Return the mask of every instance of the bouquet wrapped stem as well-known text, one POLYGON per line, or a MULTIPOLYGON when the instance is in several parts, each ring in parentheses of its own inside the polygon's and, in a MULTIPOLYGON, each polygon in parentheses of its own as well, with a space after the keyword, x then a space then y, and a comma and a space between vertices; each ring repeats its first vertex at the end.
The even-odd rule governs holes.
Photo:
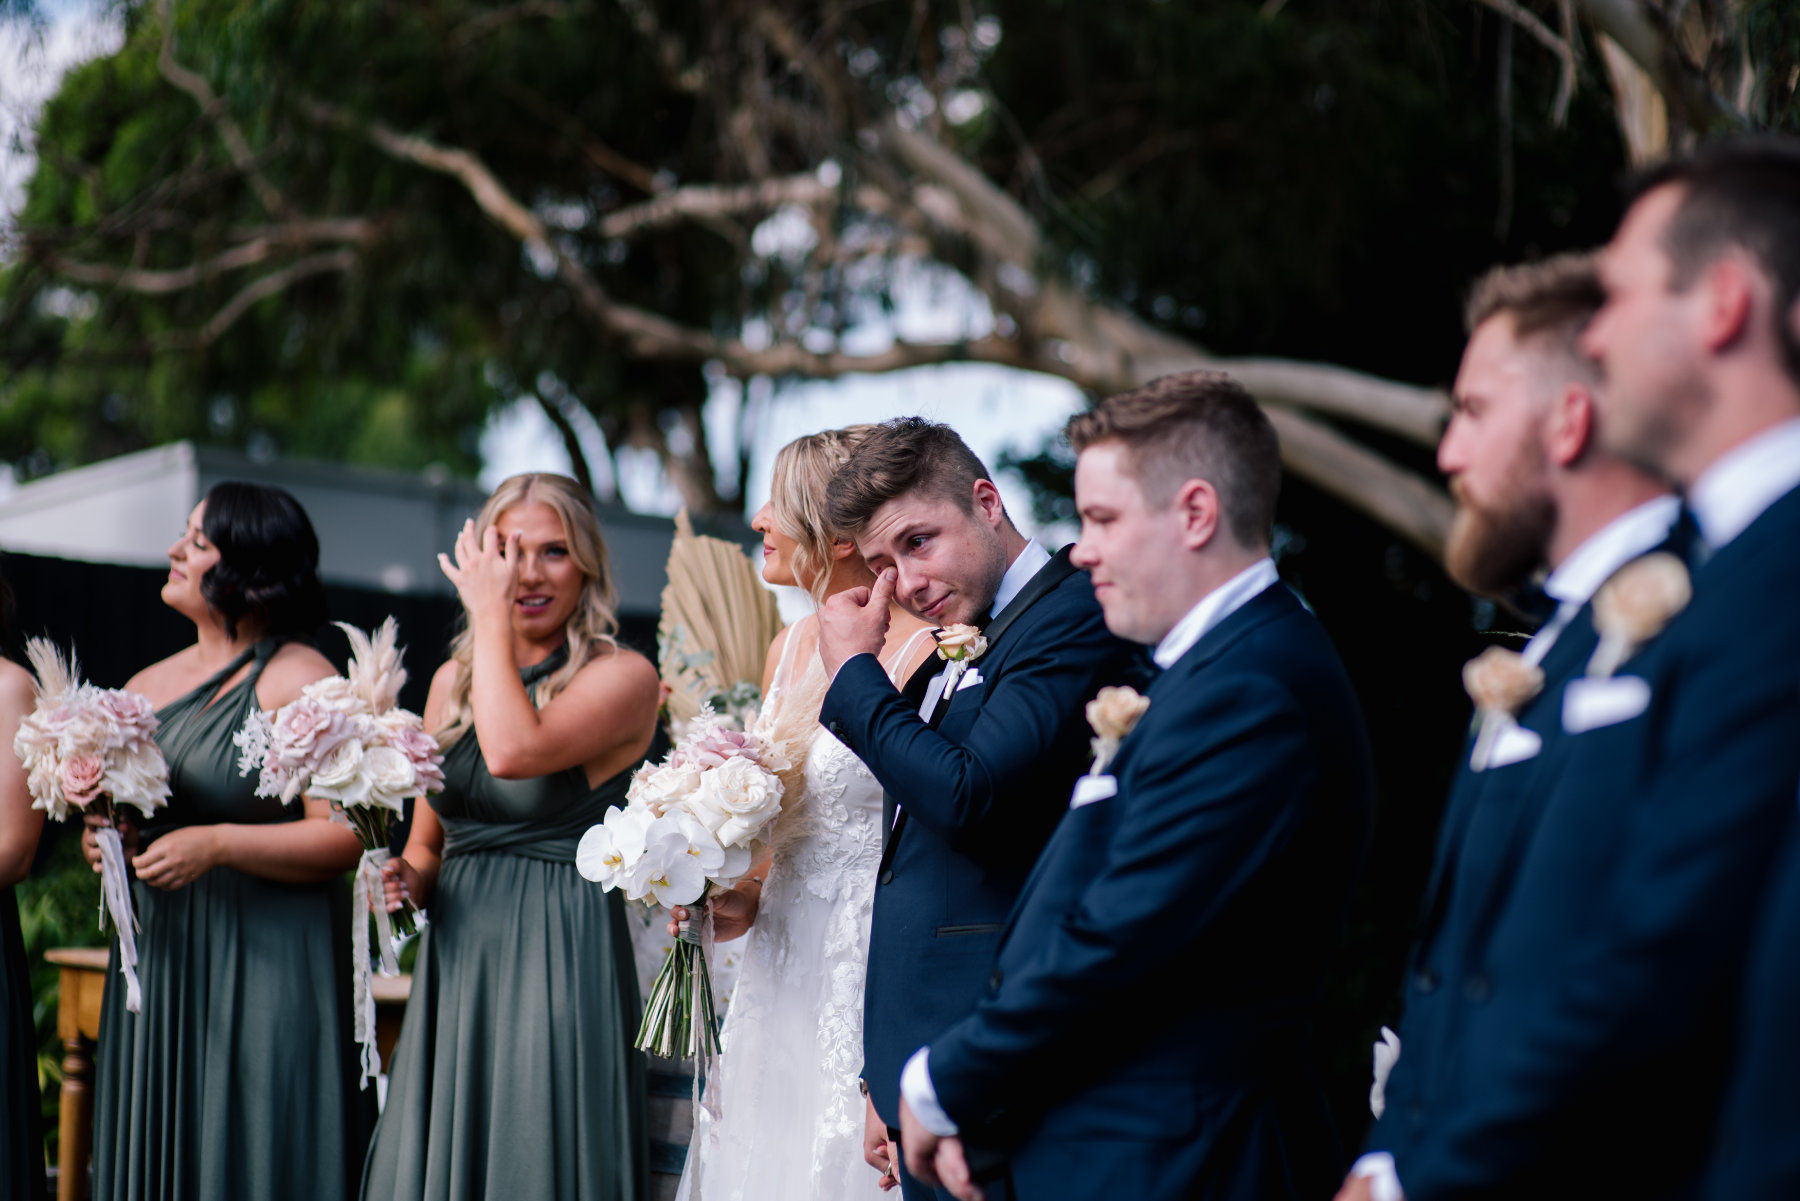
POLYGON ((107 820, 105 826, 95 830, 96 841, 101 857, 102 892, 98 928, 106 930, 109 911, 118 936, 120 951, 120 970, 125 979, 127 992, 126 1009, 132 1013, 141 1012, 142 996, 137 970, 136 922, 122 841, 116 825, 117 819, 109 799, 100 803, 107 820))
POLYGON ((712 1057, 720 1051, 715 1015, 716 1011, 707 954, 711 942, 710 917, 703 908, 695 908, 691 917, 679 924, 679 934, 651 988, 635 1044, 637 1048, 662 1057, 712 1057))
POLYGON ((424 915, 410 902, 401 910, 391 913, 386 910, 380 878, 380 870, 391 858, 392 816, 390 812, 360 806, 348 807, 334 806, 335 810, 356 833, 364 849, 364 854, 357 868, 359 887, 365 870, 370 874, 370 906, 379 935, 384 974, 397 975, 397 966, 387 965, 393 956, 392 947, 417 933, 424 915))

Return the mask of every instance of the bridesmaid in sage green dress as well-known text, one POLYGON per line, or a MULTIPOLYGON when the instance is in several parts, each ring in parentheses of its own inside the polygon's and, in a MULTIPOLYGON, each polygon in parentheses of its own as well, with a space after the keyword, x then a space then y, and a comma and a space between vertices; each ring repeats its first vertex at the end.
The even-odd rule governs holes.
MULTIPOLYGON (((255 779, 239 776, 231 737, 254 708, 274 709, 298 697, 304 685, 335 673, 329 661, 301 640, 325 619, 316 537, 300 505, 279 489, 228 481, 211 489, 170 551, 171 570, 161 597, 197 625, 196 644, 140 672, 127 685, 159 706, 157 739, 170 768, 171 802, 149 822, 120 825, 134 872, 142 1006, 128 1013, 114 946, 101 1017, 94 1128, 95 1201, 327 1201, 352 1195, 372 1115, 372 1094, 360 1093, 350 1014, 348 873, 360 855, 359 840, 318 801, 290 807, 253 794, 255 779)), ((83 841, 95 862, 91 829, 83 841)))
MULTIPOLYGON (((43 1139, 41 1098, 38 1086, 32 990, 14 887, 29 871, 43 826, 44 813, 32 807, 24 770, 11 748, 21 720, 36 704, 30 673, 16 664, 0 658, 0 1196, 21 1201, 41 1201, 45 1193, 45 1147, 43 1139)), ((6 584, 0 580, 0 615, 6 611, 6 584)))
POLYGON ((408 901, 428 906, 430 922, 423 935, 384 1109, 362 1178, 364 1200, 632 1201, 648 1194, 643 1065, 632 1045, 640 1014, 631 946, 621 899, 580 878, 573 863, 577 840, 623 796, 655 733, 660 698, 657 671, 646 659, 616 644, 613 592, 601 533, 587 497, 564 476, 526 475, 505 481, 458 537, 455 562, 439 557, 465 604, 466 627, 432 684, 424 720, 445 744, 445 788, 416 810, 404 856, 385 868, 390 910, 408 901))

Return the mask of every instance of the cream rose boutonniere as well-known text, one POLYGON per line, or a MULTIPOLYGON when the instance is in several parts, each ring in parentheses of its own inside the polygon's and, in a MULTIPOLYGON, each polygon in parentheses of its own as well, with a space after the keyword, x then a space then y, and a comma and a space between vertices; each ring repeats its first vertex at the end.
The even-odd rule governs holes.
POLYGON ((1522 654, 1502 647, 1491 647, 1464 665, 1463 678, 1465 688, 1477 709, 1478 731, 1470 762, 1473 770, 1483 770, 1494 742, 1506 728, 1516 724, 1516 714, 1542 690, 1545 680, 1542 668, 1526 660, 1522 654))
POLYGON ((1600 640, 1587 667, 1588 677, 1607 678, 1636 650, 1659 634, 1692 598, 1691 580, 1684 562, 1673 554, 1662 552, 1646 555, 1623 566, 1602 586, 1593 599, 1593 621, 1600 640))
POLYGON ((955 691, 959 678, 971 663, 985 653, 988 648, 988 641, 977 626, 959 623, 932 630, 932 636, 937 645, 936 652, 939 658, 948 661, 949 665, 942 694, 947 697, 955 691))
POLYGON ((1135 727, 1150 705, 1150 700, 1128 686, 1102 688, 1084 710, 1096 736, 1090 741, 1095 759, 1088 774, 1093 777, 1102 774, 1123 740, 1135 727))
POLYGON ((937 653, 940 658, 952 662, 972 661, 984 654, 987 648, 987 640, 978 627, 961 623, 935 629, 932 636, 937 644, 937 653))

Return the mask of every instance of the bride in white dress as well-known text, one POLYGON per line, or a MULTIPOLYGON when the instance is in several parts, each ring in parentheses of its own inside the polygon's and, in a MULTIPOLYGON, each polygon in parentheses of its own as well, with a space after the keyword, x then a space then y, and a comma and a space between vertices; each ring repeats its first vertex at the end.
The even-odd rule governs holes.
MULTIPOLYGON (((751 922, 722 1033, 722 1051, 699 1110, 678 1197, 688 1201, 828 1201, 881 1196, 880 1175, 863 1160, 864 1103, 860 1090, 863 991, 875 877, 881 853, 882 788, 859 760, 816 720, 828 682, 817 654, 817 621, 810 616, 785 629, 771 645, 759 729, 783 747, 791 764, 770 858, 736 888, 711 901, 717 938, 731 938, 751 922)), ((867 426, 803 437, 783 448, 775 463, 771 498, 751 524, 764 535, 764 576, 770 583, 805 586, 816 602, 845 588, 869 585, 874 577, 848 540, 833 539, 823 517, 823 489, 867 426)), ((931 653, 930 629, 896 607, 881 661, 900 683, 931 653)))

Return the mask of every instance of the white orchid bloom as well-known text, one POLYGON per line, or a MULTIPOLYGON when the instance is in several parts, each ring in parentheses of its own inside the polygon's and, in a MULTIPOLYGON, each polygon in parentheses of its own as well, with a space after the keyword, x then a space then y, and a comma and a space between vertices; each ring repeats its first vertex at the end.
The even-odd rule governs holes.
POLYGON ((632 893, 642 891, 636 870, 645 855, 647 832, 653 819, 646 810, 634 807, 609 809, 602 824, 591 827, 583 836, 577 848, 576 865, 582 877, 599 883, 608 890, 623 888, 632 893))

